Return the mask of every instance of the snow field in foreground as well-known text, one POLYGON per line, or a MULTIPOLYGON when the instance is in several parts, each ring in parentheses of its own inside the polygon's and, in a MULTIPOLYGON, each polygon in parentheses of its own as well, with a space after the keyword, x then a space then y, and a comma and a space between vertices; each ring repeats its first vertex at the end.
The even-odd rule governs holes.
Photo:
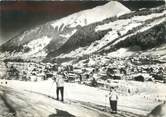
MULTIPOLYGON (((142 89, 142 92, 138 95, 131 95, 125 96, 119 95, 118 108, 118 109, 130 112, 137 114, 146 115, 157 105, 162 102, 158 102, 153 100, 148 100, 147 97, 154 96, 160 94, 164 96, 166 96, 166 95, 164 92, 164 90, 166 87, 164 84, 141 83, 141 87, 145 88, 145 89, 144 93, 142 89), (150 88, 149 89, 149 90, 146 89, 150 88)), ((108 91, 97 88, 87 86, 73 83, 65 83, 65 100, 70 100, 88 102, 104 106, 109 106, 109 102, 108 97, 105 96, 110 92, 108 91)), ((48 95, 56 98, 56 84, 51 80, 36 82, 27 82, 21 81, 9 80, 7 86, 13 88, 14 88, 21 91, 22 90, 26 90, 34 92, 36 92, 48 95)), ((134 85, 140 87, 140 83, 132 82, 128 83, 126 83, 127 86, 131 86, 134 85)))

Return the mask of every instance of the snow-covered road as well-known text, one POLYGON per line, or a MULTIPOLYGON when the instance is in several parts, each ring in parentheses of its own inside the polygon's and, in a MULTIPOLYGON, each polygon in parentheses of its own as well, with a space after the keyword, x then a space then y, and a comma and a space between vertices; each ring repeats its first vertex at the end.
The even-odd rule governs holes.
POLYGON ((103 111, 104 107, 90 103, 91 102, 80 102, 82 101, 67 100, 66 98, 65 103, 64 103, 57 101, 54 99, 50 98, 46 95, 44 95, 40 93, 36 93, 32 91, 22 90, 18 90, 14 88, 10 88, 5 86, 0 86, 0 117, 76 117, 74 116, 79 117, 139 117, 138 115, 128 112, 123 111, 119 111, 117 115, 116 113, 115 115, 108 113, 110 112, 103 111), (10 115, 14 114, 13 115, 13 116, 10 115))

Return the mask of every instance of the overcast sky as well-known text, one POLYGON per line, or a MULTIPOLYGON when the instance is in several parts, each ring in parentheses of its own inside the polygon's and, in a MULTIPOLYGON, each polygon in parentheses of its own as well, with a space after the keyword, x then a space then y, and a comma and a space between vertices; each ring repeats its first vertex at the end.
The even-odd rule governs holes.
MULTIPOLYGON (((21 1, 23 2, 18 1, 20 2, 0 2, 0 45, 6 41, 7 40, 13 37, 23 31, 33 27, 47 22, 53 20, 60 18, 81 10, 92 8, 96 6, 101 5, 107 3, 107 1, 84 1, 66 2, 52 2, 54 1, 47 2, 41 1, 43 2, 21 1)), ((151 1, 147 2, 143 1, 145 2, 121 2, 130 9, 134 10, 135 9, 147 7, 154 7, 158 5, 164 4, 164 2, 155 2, 151 1)))

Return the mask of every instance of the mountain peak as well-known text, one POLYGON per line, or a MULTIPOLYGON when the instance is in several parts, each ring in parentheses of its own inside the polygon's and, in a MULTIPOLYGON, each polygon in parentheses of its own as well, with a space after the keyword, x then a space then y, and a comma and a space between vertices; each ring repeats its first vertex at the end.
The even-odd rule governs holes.
POLYGON ((119 2, 115 1, 110 1, 112 2, 109 2, 101 7, 101 8, 107 10, 107 9, 111 10, 107 13, 111 13, 110 12, 115 15, 119 15, 117 16, 127 13, 131 12, 130 11, 130 9, 129 9, 123 5, 119 2))
MULTIPOLYGON (((149 33, 156 34, 152 32, 155 32, 161 34, 155 40, 163 40, 164 38, 163 27, 165 15, 165 7, 162 7, 150 9, 145 9, 133 12, 130 12, 130 10, 120 3, 116 1, 112 1, 100 6, 94 8, 78 12, 58 20, 50 22, 27 31, 17 36, 1 46, 0 45, 0 50, 3 54, 1 53, 2 59, 7 58, 19 58, 27 60, 31 59, 42 61, 52 61, 65 60, 67 59, 88 56, 94 53, 109 53, 118 49, 133 46, 139 42, 136 39, 137 35, 142 36, 139 40, 140 48, 148 49, 146 47, 148 43, 152 42, 151 47, 154 47, 155 41, 153 41, 150 36, 145 36, 149 33), (146 37, 149 39, 147 44, 147 39, 143 39, 146 37), (161 36, 163 39, 160 39, 161 36)), ((160 45, 161 41, 157 44, 160 45)))
POLYGON ((78 12, 61 19, 56 21, 52 23, 52 25, 55 29, 55 27, 59 27, 63 25, 69 25, 71 27, 75 27, 79 25, 82 26, 89 25, 89 24, 104 20, 105 19, 110 17, 117 16, 127 13, 131 12, 130 11, 129 9, 120 3, 116 1, 113 1, 109 2, 101 6, 98 6, 92 9, 90 9, 78 12))

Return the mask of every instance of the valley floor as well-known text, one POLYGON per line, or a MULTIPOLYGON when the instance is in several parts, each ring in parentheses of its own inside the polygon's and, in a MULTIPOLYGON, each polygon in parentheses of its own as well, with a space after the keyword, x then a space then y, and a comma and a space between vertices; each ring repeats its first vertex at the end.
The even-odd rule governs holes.
POLYGON ((149 100, 146 99, 140 95, 124 96, 120 95, 118 103, 118 114, 111 114, 109 108, 109 102, 105 95, 109 92, 98 88, 91 87, 79 84, 73 83, 65 83, 65 102, 63 103, 58 101, 52 98, 56 98, 56 86, 51 80, 46 81, 34 82, 14 81, 10 80, 6 85, 2 79, 1 81, 0 90, 0 106, 4 108, 0 108, 0 117, 12 117, 11 114, 12 113, 16 114, 12 116, 23 117, 78 117, 141 117, 146 115, 157 105, 161 103, 161 102, 149 100))

